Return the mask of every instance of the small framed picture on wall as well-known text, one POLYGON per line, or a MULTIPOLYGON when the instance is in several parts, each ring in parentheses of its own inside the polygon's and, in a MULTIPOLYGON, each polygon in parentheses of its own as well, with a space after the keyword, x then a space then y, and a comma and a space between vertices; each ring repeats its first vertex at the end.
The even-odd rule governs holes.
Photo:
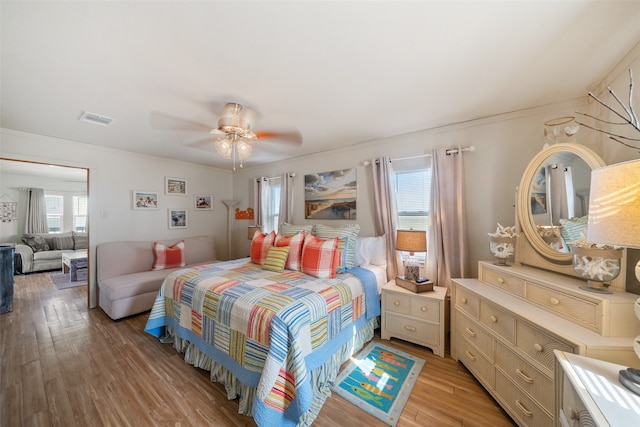
POLYGON ((194 208, 199 211, 202 210, 212 210, 213 208, 213 196, 209 195, 194 195, 194 208))
POLYGON ((132 203, 133 209, 138 210, 151 210, 158 209, 158 192, 134 190, 132 192, 132 203))
POLYGON ((185 228, 189 227, 188 226, 188 214, 186 209, 168 209, 169 229, 185 228))
POLYGON ((187 180, 181 178, 169 177, 165 177, 165 193, 168 195, 187 195, 187 180))

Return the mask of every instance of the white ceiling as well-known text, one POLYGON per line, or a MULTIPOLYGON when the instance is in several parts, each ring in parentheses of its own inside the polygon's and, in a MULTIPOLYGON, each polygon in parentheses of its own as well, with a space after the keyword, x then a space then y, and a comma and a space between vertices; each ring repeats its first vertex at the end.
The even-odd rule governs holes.
POLYGON ((142 2, 1 1, 1 127, 231 169, 230 161, 220 159, 211 147, 194 149, 187 144, 202 140, 215 125, 218 108, 228 100, 253 106, 261 115, 254 125, 255 130, 299 130, 305 142, 299 147, 263 141, 256 142, 247 166, 326 150, 461 121, 584 97, 640 39, 640 3, 631 1, 516 1, 310 2, 184 1, 142 2), (116 119, 108 128, 77 119, 84 110, 116 119))

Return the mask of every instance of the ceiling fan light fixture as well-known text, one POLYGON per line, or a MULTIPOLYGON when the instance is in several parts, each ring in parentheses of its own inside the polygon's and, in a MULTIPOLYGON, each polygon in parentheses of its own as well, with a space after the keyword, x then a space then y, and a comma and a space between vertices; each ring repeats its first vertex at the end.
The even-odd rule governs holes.
POLYGON ((236 143, 236 145, 238 158, 239 160, 243 160, 249 157, 252 153, 252 146, 246 142, 242 140, 241 140, 236 143))
POLYGON ((226 159, 231 159, 232 154, 233 150, 233 141, 229 140, 225 138, 226 139, 219 139, 214 142, 214 146, 216 150, 217 154, 226 159))

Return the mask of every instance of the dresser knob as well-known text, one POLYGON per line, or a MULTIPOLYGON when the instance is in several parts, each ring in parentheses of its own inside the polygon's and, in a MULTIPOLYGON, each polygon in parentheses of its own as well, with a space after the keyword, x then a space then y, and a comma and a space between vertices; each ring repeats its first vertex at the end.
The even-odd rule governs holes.
POLYGON ((396 306, 399 306, 400 304, 401 303, 397 300, 394 300, 393 304, 396 306))
POLYGON ((497 317, 493 315, 490 318, 490 319, 493 323, 497 323, 498 321, 497 317))
POLYGON ((466 331, 471 337, 475 337, 476 335, 475 331, 473 331, 473 330, 469 328, 465 328, 466 331))
POLYGON ((461 299, 462 303, 467 304, 468 301, 466 297, 464 297, 461 299))
POLYGON ((558 305, 560 302, 557 298, 553 297, 550 298, 550 303, 553 305, 558 305))
POLYGON ((422 305, 421 310, 422 312, 426 312, 427 311, 427 307, 423 306, 422 305))
POLYGON ((539 352, 542 352, 544 350, 543 346, 537 343, 534 344, 534 349, 539 352))
POLYGON ((528 383, 533 384, 534 381, 532 377, 529 376, 518 368, 517 370, 516 368, 516 372, 522 379, 528 383))
POLYGON ((505 281, 502 277, 498 277, 497 281, 499 282, 497 283, 504 284, 505 282, 505 281))

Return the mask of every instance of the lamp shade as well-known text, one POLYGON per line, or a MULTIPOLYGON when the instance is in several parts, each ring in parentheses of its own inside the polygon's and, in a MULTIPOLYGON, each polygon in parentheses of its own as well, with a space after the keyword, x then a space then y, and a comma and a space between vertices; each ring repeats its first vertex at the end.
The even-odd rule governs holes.
POLYGON ((588 218, 587 241, 591 243, 607 244, 613 246, 640 248, 640 160, 635 160, 593 169, 591 176, 591 188, 588 218))
POLYGON ((418 252, 426 252, 427 248, 426 235, 426 231, 414 230, 398 230, 396 238, 396 250, 402 251, 406 251, 411 253, 418 252))
POLYGON ((252 240, 254 236, 256 231, 262 231, 262 227, 259 225, 251 225, 253 226, 248 226, 248 239, 251 240, 252 240))

